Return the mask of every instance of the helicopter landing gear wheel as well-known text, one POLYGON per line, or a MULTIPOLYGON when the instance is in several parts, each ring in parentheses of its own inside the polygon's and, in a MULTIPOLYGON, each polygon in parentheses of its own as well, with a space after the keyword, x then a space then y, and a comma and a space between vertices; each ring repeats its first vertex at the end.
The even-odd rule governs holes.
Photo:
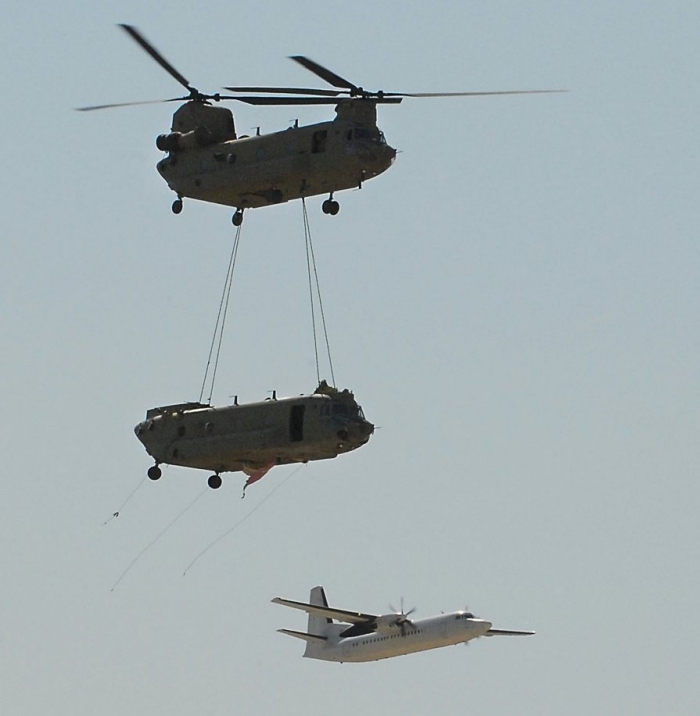
POLYGON ((173 203, 171 208, 173 213, 177 215, 181 213, 183 208, 183 204, 182 200, 178 197, 173 203))
POLYGON ((161 477, 162 472, 157 464, 150 467, 147 472, 147 476, 153 481, 157 480, 161 477))
POLYGON ((232 221, 233 225, 237 227, 241 225, 243 221, 243 211, 239 209, 233 214, 232 219, 232 221))
POLYGON ((222 481, 221 477, 217 474, 212 474, 208 479, 208 484, 211 489, 217 489, 221 487, 222 481))
POLYGON ((325 200, 322 204, 322 210, 324 214, 332 215, 334 216, 338 214, 340 209, 339 203, 331 198, 325 200))

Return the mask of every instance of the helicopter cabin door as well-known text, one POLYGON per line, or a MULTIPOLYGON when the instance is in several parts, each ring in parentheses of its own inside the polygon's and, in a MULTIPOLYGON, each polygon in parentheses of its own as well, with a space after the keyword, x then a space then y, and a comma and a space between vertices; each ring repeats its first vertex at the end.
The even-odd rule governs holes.
POLYGON ((295 405, 291 407, 289 425, 289 438, 291 442, 299 442, 303 440, 303 430, 305 405, 295 405))

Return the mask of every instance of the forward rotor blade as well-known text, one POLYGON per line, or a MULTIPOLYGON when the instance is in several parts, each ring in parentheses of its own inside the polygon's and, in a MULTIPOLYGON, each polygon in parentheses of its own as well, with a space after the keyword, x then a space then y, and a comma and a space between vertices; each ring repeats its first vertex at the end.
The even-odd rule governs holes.
POLYGON ((338 99, 327 97, 276 97, 254 96, 241 96, 234 99, 252 105, 314 105, 337 104, 338 99))
POLYGON ((568 91, 560 89, 552 90, 526 90, 504 91, 468 92, 429 93, 384 93, 384 96, 391 97, 399 96, 400 97, 426 98, 435 97, 477 96, 511 95, 520 94, 564 93, 568 91))
POLYGON ((348 89, 354 92, 360 92, 359 87, 350 82, 305 56, 291 56, 289 57, 330 84, 336 87, 348 89))
POLYGON ((341 91, 323 89, 301 88, 267 87, 225 87, 224 89, 234 92, 255 93, 290 94, 315 95, 322 96, 335 97, 341 94, 341 91))
POLYGON ((172 102, 183 101, 189 98, 172 98, 170 99, 156 100, 119 103, 106 104, 91 106, 76 108, 76 111, 89 111, 113 108, 132 106, 172 102))
POLYGON ((254 96, 239 96, 225 99, 234 99, 252 105, 311 105, 334 104, 344 101, 365 101, 384 104, 397 104, 403 101, 401 97, 378 98, 346 100, 342 98, 324 97, 276 97, 254 96))
POLYGON ((131 36, 133 40, 139 44, 149 55, 175 79, 190 92, 196 92, 196 90, 190 86, 188 80, 175 69, 136 28, 127 24, 119 24, 120 27, 131 36))

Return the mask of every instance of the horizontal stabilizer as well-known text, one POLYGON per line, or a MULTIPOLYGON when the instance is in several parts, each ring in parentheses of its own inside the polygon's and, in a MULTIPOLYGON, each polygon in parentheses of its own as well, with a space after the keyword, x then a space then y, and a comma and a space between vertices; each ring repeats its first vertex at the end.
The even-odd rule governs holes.
POLYGON ((308 613, 352 624, 360 624, 375 621, 378 617, 375 615, 362 613, 309 604, 277 597, 271 600, 274 603, 304 611, 308 613))
POLYGON ((326 641, 327 637, 286 629, 277 629, 278 632, 304 640, 310 643, 314 643, 326 641))
POLYGON ((522 635, 533 635, 537 632, 531 631, 523 631, 509 630, 495 629, 491 628, 486 632, 485 636, 504 635, 511 635, 515 636, 522 635))

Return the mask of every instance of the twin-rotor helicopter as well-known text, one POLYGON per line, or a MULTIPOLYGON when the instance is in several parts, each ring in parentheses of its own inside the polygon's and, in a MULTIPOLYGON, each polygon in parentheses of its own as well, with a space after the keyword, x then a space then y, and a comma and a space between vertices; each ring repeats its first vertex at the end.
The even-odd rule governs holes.
MULTIPOLYGON (((336 215, 340 209, 334 193, 346 189, 361 188, 364 182, 386 171, 395 160, 396 150, 388 144, 377 124, 376 105, 381 104, 399 104, 405 96, 418 98, 545 93, 560 90, 526 90, 486 92, 406 93, 365 90, 305 56, 292 56, 293 60, 333 87, 329 89, 294 87, 225 87, 231 94, 204 94, 188 82, 135 27, 122 23, 121 28, 189 93, 184 96, 154 102, 185 102, 173 115, 171 132, 157 136, 156 147, 167 155, 157 163, 158 172, 177 196, 171 207, 176 215, 182 211, 184 197, 234 207, 233 224, 240 227, 244 210, 282 203, 299 198, 328 194, 321 207, 325 214, 336 215), (233 100, 253 105, 314 105, 335 104, 336 119, 306 126, 295 125, 283 131, 253 136, 237 135, 233 114, 228 108, 213 105, 223 100, 233 100)), ((83 111, 153 103, 153 101, 99 105, 79 108, 83 111)))

